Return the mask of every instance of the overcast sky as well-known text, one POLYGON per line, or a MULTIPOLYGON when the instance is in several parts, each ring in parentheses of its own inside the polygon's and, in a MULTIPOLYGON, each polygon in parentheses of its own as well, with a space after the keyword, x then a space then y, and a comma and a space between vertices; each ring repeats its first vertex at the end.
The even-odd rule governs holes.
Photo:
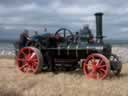
POLYGON ((103 22, 103 30, 105 37, 106 35, 108 39, 128 39, 128 1, 126 0, 0 0, 0 39, 9 38, 14 38, 18 37, 18 34, 25 29, 28 29, 33 31, 37 29, 40 33, 43 32, 43 27, 47 27, 49 32, 55 32, 58 28, 65 27, 72 30, 73 31, 78 31, 83 25, 88 24, 90 24, 89 25, 95 35, 95 20, 94 13, 98 12, 102 12, 104 13, 103 22), (16 24, 26 24, 24 25, 15 25, 16 24), (27 24, 32 24, 30 25, 25 25, 27 24), (10 25, 10 24, 14 24, 14 25, 10 25), (35 25, 38 24, 40 25, 35 25))

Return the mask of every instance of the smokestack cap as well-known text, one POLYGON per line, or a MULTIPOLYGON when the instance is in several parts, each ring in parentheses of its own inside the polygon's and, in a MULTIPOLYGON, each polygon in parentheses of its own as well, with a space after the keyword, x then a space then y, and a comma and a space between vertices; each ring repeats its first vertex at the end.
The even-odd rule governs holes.
POLYGON ((96 14, 95 12, 95 16, 99 15, 103 15, 105 14, 101 12, 97 12, 96 14))

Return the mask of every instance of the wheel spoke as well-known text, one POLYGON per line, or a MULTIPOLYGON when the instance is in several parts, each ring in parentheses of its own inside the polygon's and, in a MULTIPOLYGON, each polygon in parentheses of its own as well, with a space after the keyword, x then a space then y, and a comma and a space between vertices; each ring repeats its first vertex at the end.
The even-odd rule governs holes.
POLYGON ((29 66, 26 64, 25 64, 21 66, 20 69, 21 70, 29 66))
POLYGON ((101 58, 98 63, 99 63, 100 66, 103 62, 104 62, 101 58))
POLYGON ((92 59, 90 60, 92 64, 94 63, 94 59, 92 59))
POLYGON ((102 68, 98 70, 104 74, 106 73, 106 70, 102 68))
POLYGON ((32 58, 32 62, 38 62, 38 59, 36 58, 32 58))
POLYGON ((25 57, 26 55, 26 54, 23 50, 22 53, 25 57))
POLYGON ((39 61, 34 61, 33 63, 37 64, 38 62, 39 61))
POLYGON ((97 71, 97 79, 101 79, 104 75, 103 72, 99 71, 97 71))
POLYGON ((36 53, 33 52, 30 57, 29 59, 31 60, 31 58, 32 60, 35 55, 36 57, 36 53))
POLYGON ((16 59, 19 61, 25 62, 25 59, 21 58, 16 59))
POLYGON ((97 67, 98 69, 103 68, 107 67, 105 66, 107 65, 98 65, 97 67))
POLYGON ((36 67, 38 64, 38 62, 33 62, 32 66, 36 67))
POLYGON ((33 59, 33 61, 38 62, 38 59, 33 59))
POLYGON ((36 70, 37 64, 38 63, 33 63, 31 67, 33 72, 36 70))
POLYGON ((33 72, 34 72, 36 68, 33 66, 31 67, 33 72))
POLYGON ((95 62, 95 57, 94 56, 91 56, 92 59, 91 60, 93 64, 95 62), (93 61, 92 61, 93 60, 93 61))

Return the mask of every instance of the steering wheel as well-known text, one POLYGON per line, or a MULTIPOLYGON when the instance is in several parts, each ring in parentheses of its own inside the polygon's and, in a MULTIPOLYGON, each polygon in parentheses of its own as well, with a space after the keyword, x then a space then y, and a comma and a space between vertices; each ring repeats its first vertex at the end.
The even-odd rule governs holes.
POLYGON ((59 36, 60 38, 64 38, 65 40, 69 38, 69 37, 73 39, 73 35, 72 31, 68 30, 70 29, 63 28, 58 29, 55 33, 55 37, 59 36))

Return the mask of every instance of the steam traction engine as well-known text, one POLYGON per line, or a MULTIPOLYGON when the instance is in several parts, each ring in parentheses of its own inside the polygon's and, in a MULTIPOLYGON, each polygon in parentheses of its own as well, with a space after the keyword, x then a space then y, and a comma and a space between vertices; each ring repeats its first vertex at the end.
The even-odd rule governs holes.
POLYGON ((103 13, 97 13, 95 14, 96 18, 96 40, 92 42, 88 42, 89 37, 85 34, 83 33, 79 33, 79 41, 74 42, 75 37, 71 31, 65 28, 60 28, 62 29, 57 30, 55 34, 46 33, 42 35, 38 35, 34 36, 27 42, 26 46, 20 49, 19 50, 16 58, 17 66, 19 70, 25 73, 38 73, 42 71, 60 71, 58 70, 67 71, 72 71, 78 69, 82 69, 84 74, 86 78, 97 79, 104 79, 108 76, 110 72, 118 76, 121 71, 122 65, 117 56, 112 54, 111 50, 112 48, 110 44, 108 44, 104 43, 103 39, 102 30, 102 17, 103 13))

